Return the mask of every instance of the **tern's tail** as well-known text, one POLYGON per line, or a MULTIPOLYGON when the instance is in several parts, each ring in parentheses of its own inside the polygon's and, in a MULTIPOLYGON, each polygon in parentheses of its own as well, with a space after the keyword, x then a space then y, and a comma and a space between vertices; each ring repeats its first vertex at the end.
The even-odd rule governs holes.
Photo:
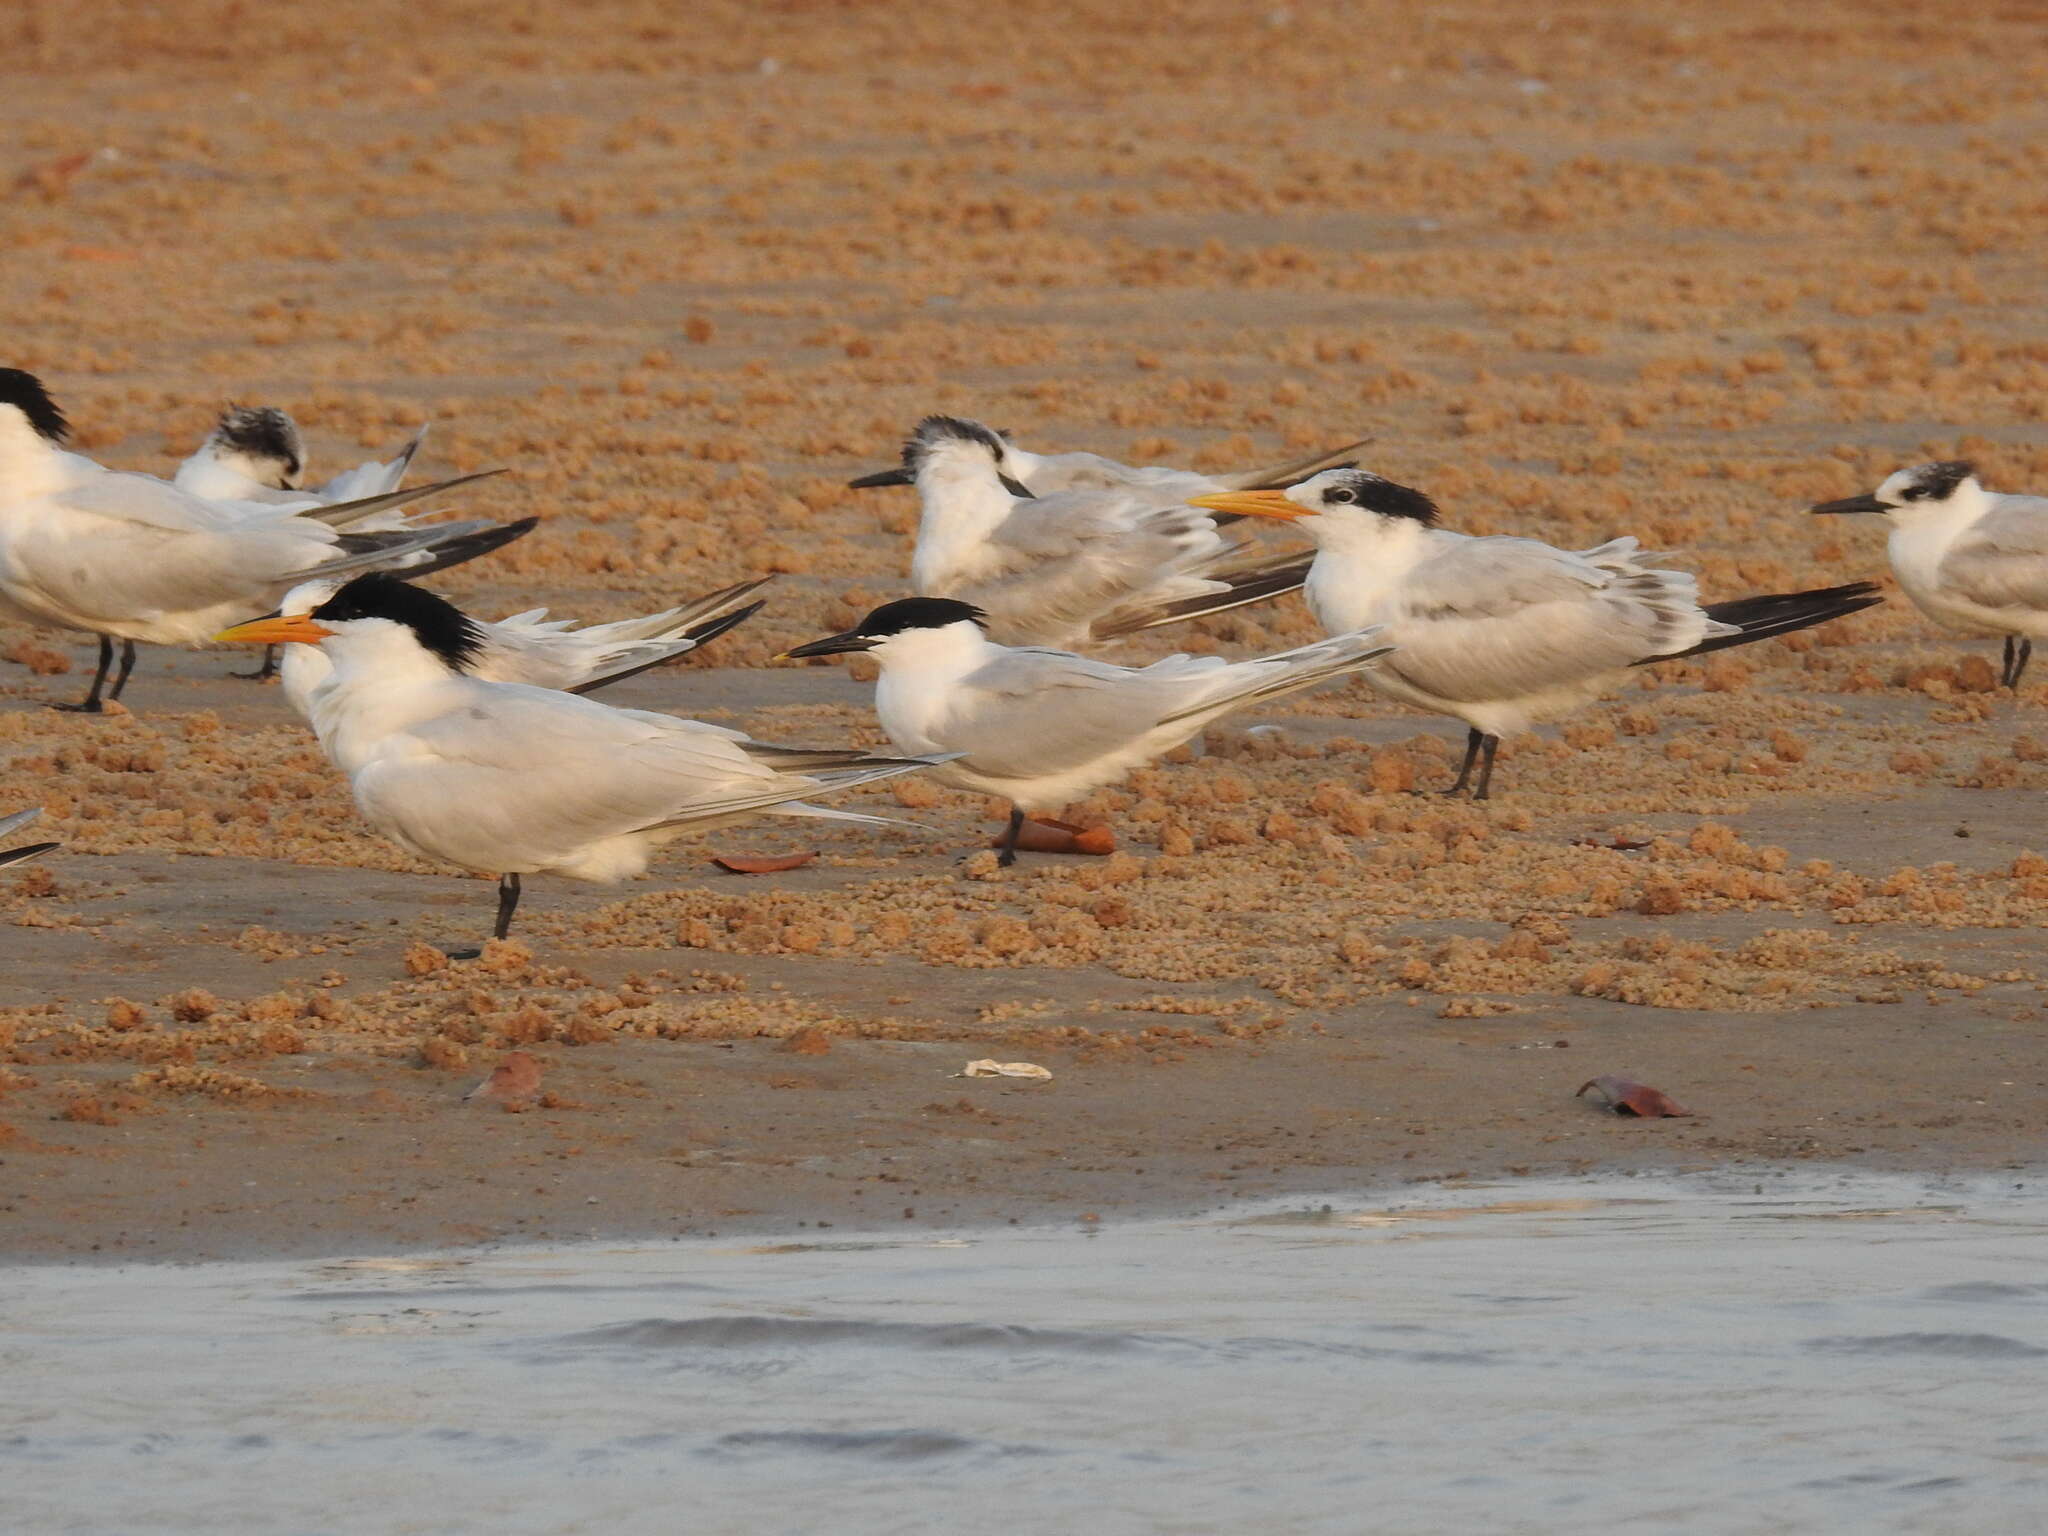
MULTIPOLYGON (((1216 481, 1224 490, 1241 491, 1268 489, 1284 489, 1325 470, 1347 465, 1357 452, 1371 443, 1372 438, 1366 438, 1320 454, 1289 462, 1216 477, 1216 481)), ((1220 523, 1234 514, 1226 514, 1217 519, 1220 523)))
POLYGON ((1645 658, 1635 665, 1679 659, 1783 635, 1875 606, 1884 600, 1873 582, 1857 582, 1838 586, 1784 594, 1763 595, 1706 605, 1704 611, 1719 628, 1708 638, 1686 650, 1645 658))
POLYGON ((402 571, 409 579, 431 574, 493 551, 523 536, 537 526, 538 518, 526 518, 504 525, 475 520, 384 532, 342 534, 337 542, 338 557, 296 575, 294 580, 308 580, 346 575, 372 569, 402 571))
POLYGON ((332 505, 384 495, 399 489, 410 466, 428 433, 428 427, 424 424, 389 461, 369 461, 335 475, 321 486, 316 494, 332 505))
POLYGON ((1214 591, 1157 603, 1128 605, 1103 617, 1091 626, 1091 637, 1099 642, 1178 622, 1210 616, 1286 594, 1303 586, 1315 556, 1296 552, 1262 557, 1198 573, 1214 584, 1214 591))
POLYGON ((374 516, 451 489, 505 472, 501 470, 490 470, 405 489, 399 489, 324 506, 299 510, 295 515, 306 520, 321 522, 337 528, 352 527, 374 516))
MULTIPOLYGON (((0 851, 0 868, 26 862, 60 846, 55 842, 42 842, 0 851)), ((0 818, 0 838, 34 821, 40 814, 40 807, 31 809, 0 818)))
POLYGON ((655 616, 596 626, 577 632, 581 638, 601 638, 618 647, 609 667, 569 691, 581 694, 624 680, 698 648, 750 618, 766 604, 761 599, 750 603, 744 600, 774 578, 766 577, 732 585, 655 616))
MULTIPOLYGON (((844 752, 845 766, 812 768, 718 798, 695 802, 656 827, 684 826, 733 820, 753 812, 826 818, 882 825, 900 825, 893 820, 809 805, 803 796, 841 793, 947 762, 958 753, 904 758, 891 758, 844 752)), ((744 745, 753 756, 761 744, 749 742, 744 745)))
POLYGON ((1296 649, 1230 666, 1224 674, 1231 682, 1200 703, 1162 719, 1161 726, 1199 718, 1205 721, 1261 701, 1281 697, 1362 669, 1395 650, 1396 646, 1378 643, 1382 627, 1374 626, 1322 640, 1296 649))

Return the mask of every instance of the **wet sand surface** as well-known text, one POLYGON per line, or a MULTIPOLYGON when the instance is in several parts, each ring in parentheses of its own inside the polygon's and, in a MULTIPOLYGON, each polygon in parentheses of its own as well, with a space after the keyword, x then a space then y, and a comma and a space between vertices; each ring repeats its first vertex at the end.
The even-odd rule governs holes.
MULTIPOLYGON (((0 106, 15 193, 0 206, 8 363, 43 375, 98 458, 167 474, 229 397, 293 409, 324 477, 432 421, 424 473, 511 468, 450 506, 544 521, 526 541, 439 582, 473 611, 613 619, 773 571, 770 608, 700 656, 607 694, 806 744, 879 741, 860 669, 764 663, 903 590, 914 497, 843 489, 928 409, 986 417, 1030 445, 1221 468, 1282 459, 1371 433, 1370 467, 1436 493, 1451 526, 1586 546, 1624 532, 1682 554, 1709 600, 1881 575, 1881 529, 1803 513, 1912 459, 1972 455, 1995 488, 2048 484, 2048 312, 2036 278, 2046 94, 2030 23, 1965 7, 1842 6, 1788 28, 1778 8, 1738 3, 1672 22, 1592 6, 1324 12, 1183 7, 805 12, 623 4, 492 16, 434 4, 271 15, 174 2, 107 27, 45 13, 15 23, 0 106)), ((0 624, 0 812, 39 802, 63 853, 0 876, 0 1208, 12 1257, 309 1254, 534 1238, 1098 1217, 1418 1179, 1805 1158, 1961 1170, 2038 1162, 2044 1132, 2040 924, 2048 914, 2048 679, 1997 691, 1994 642, 1938 633, 1894 598, 1840 625, 1628 679, 1612 700, 1506 746, 1492 804, 1440 801, 1463 732, 1342 687, 1257 712, 1069 812, 1116 831, 1117 855, 992 866, 993 805, 912 780, 846 802, 918 823, 890 833, 765 825, 718 835, 718 851, 820 851, 792 874, 727 877, 686 842, 627 887, 532 879, 514 943, 452 968, 431 952, 485 931, 491 891, 376 840, 275 689, 229 679, 245 656, 145 650, 124 714, 87 720, 43 707, 84 690, 92 643, 0 624), (1571 1093, 1604 1072, 1665 1087, 1694 1118, 1619 1121, 1571 1093), (511 1049, 539 1061, 540 1095, 514 1107, 460 1097, 511 1049), (1041 1062, 1051 1083, 955 1078, 978 1057, 1041 1062)), ((1132 644, 1123 655, 1274 650, 1315 632, 1297 598, 1132 644)))

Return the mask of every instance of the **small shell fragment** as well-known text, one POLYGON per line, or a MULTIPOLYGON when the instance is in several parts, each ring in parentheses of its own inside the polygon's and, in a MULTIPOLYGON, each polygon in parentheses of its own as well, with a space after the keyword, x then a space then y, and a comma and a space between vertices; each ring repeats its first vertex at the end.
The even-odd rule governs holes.
POLYGON ((1051 1080, 1053 1074, 1043 1066, 1027 1062, 999 1062, 992 1059, 982 1059, 970 1062, 958 1076, 969 1077, 1006 1077, 1039 1080, 1051 1080))

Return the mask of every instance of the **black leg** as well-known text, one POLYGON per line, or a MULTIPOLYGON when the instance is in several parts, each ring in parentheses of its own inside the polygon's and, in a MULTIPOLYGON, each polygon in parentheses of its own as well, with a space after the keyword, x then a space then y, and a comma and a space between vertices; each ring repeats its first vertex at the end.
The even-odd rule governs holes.
POLYGON ((499 907, 493 936, 501 941, 507 938, 521 895, 521 881, 518 873, 501 875, 499 886, 499 907))
POLYGON ((1016 859, 1016 848, 1025 820, 1023 809, 1013 805, 1007 830, 1000 846, 998 862, 1000 867, 1008 867, 1014 864, 1016 859))
MULTIPOLYGON (((498 889, 499 905, 493 935, 496 939, 503 940, 508 936, 514 914, 521 896, 520 876, 515 873, 501 875, 498 889)), ((444 954, 451 960, 471 960, 481 957, 482 949, 476 945, 444 950, 444 954)))
POLYGON ((1454 785, 1441 792, 1446 795, 1457 795, 1466 789, 1483 741, 1482 733, 1475 728, 1469 728, 1466 749, 1460 772, 1454 785))
POLYGON ((247 672, 230 672, 230 676, 239 679, 261 681, 266 681, 277 676, 280 670, 278 661, 279 651, 275 645, 265 647, 263 661, 258 670, 247 672))
POLYGON ((110 637, 102 635, 99 639, 100 652, 97 670, 87 695, 79 703, 57 703, 50 706, 63 712, 103 713, 102 692, 114 662, 114 646, 110 637))
POLYGON ((1482 767, 1478 786, 1473 795, 1473 800, 1485 800, 1489 798, 1491 781, 1500 740, 1498 736, 1488 735, 1483 738, 1484 747, 1482 767))
POLYGON ((2030 638, 2007 637, 2008 668, 2006 687, 2016 692, 2022 677, 2031 659, 2032 643, 2030 638))
POLYGON ((114 700, 119 699, 134 668, 136 660, 136 650, 133 640, 123 641, 120 666, 107 698, 114 700))

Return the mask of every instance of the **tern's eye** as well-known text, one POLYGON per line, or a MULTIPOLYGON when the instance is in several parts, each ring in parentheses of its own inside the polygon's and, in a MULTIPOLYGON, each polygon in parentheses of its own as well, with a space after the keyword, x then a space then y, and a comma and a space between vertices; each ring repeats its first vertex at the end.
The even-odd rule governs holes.
POLYGON ((1327 504, 1355 504, 1357 500, 1356 492, 1349 488, 1340 487, 1327 492, 1324 499, 1327 504))
POLYGON ((1902 501, 1915 501, 1926 498, 1929 493, 1927 486, 1914 485, 1902 489, 1900 493, 1902 501))

